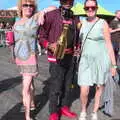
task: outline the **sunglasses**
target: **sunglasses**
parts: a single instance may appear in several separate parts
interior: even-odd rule
[[[22,7],[28,7],[33,8],[35,6],[32,4],[23,4]]]
[[[84,10],[87,11],[90,9],[93,11],[94,11],[98,8],[95,6],[91,6],[87,7],[88,6],[84,7]]]

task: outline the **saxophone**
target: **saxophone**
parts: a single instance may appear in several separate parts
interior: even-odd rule
[[[62,33],[61,34],[58,40],[57,41],[56,49],[54,51],[54,55],[56,58],[57,59],[63,59],[65,52],[65,48],[67,48],[67,35],[69,27],[69,24],[64,24]]]

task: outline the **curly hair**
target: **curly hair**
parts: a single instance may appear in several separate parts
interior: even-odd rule
[[[34,9],[33,14],[37,12],[37,5],[36,0],[19,0],[17,5],[18,9],[17,13],[20,18],[22,17],[22,3],[25,2],[29,2],[34,5]]]

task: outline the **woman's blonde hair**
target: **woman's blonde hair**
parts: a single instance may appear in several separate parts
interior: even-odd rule
[[[37,5],[36,0],[19,0],[17,5],[18,9],[18,11],[17,12],[19,17],[21,18],[22,16],[22,3],[25,2],[29,2],[34,5],[34,9],[33,14],[37,12]]]

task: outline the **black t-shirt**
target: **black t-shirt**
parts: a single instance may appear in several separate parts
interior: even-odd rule
[[[117,28],[120,28],[120,20],[117,20],[115,19],[111,21],[110,24],[110,28],[114,29],[113,30]],[[120,42],[120,31],[112,33],[111,32],[111,37],[112,41]]]

